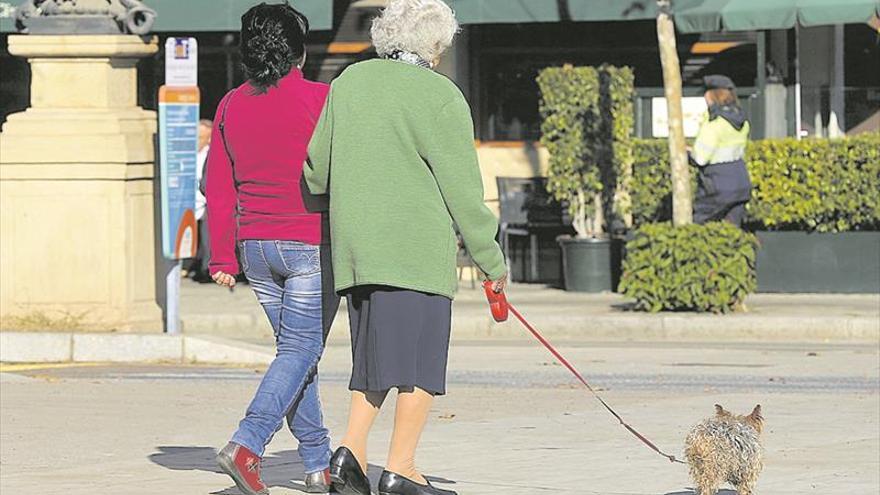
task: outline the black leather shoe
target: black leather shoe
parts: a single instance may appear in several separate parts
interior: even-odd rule
[[[382,474],[378,486],[379,495],[458,495],[454,491],[438,489],[429,483],[426,485],[422,485],[400,475],[385,470]]]
[[[342,495],[371,495],[370,484],[369,480],[361,468],[359,463],[353,453],[347,447],[339,447],[330,460],[330,478],[332,483],[332,487],[335,492]]]

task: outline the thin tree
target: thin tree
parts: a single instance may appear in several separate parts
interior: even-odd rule
[[[668,117],[668,142],[671,167],[673,210],[673,226],[680,226],[692,223],[693,216],[689,170],[683,126],[682,97],[682,84],[680,66],[676,43],[675,29],[671,13],[671,0],[657,0],[658,11],[657,20],[657,31]]]

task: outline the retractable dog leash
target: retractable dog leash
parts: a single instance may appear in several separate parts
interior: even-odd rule
[[[602,398],[575,367],[531,324],[523,317],[516,308],[507,301],[506,295],[502,292],[498,293],[493,290],[493,282],[485,281],[483,285],[494,320],[499,323],[507,321],[509,312],[513,314],[522,324],[550,353],[580,381],[585,387],[620,424],[643,443],[654,451],[671,462],[685,464],[674,456],[664,452],[646,437],[631,426]]]

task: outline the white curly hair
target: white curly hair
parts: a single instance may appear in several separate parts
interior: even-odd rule
[[[411,52],[430,62],[436,60],[452,43],[454,37],[459,30],[459,25],[451,8],[441,0],[390,0],[381,14],[373,20],[371,31],[372,40],[377,52],[381,56],[390,54],[396,50]]]

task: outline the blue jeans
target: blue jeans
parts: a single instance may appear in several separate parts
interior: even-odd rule
[[[324,349],[324,335],[322,323],[322,287],[321,252],[319,247],[292,241],[245,240],[240,243],[240,257],[243,270],[274,329],[277,347],[276,357],[268,369],[246,413],[231,441],[245,447],[262,457],[266,446],[282,425],[285,417],[291,431],[299,442],[298,450],[307,474],[329,468],[330,448],[329,432],[324,426],[318,390],[317,365]]]

